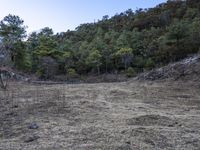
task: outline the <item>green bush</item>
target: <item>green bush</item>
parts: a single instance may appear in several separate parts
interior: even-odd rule
[[[131,67],[129,67],[126,71],[126,76],[128,77],[132,77],[136,76],[136,71]]]
[[[71,68],[70,68],[68,69],[67,70],[67,77],[71,78],[75,78],[79,76],[78,75],[75,69]]]
[[[45,73],[44,69],[40,68],[36,71],[36,75],[40,77],[38,78],[44,78],[45,77]]]
[[[145,68],[150,69],[154,68],[155,66],[155,62],[150,58],[148,59],[147,60],[145,66]]]

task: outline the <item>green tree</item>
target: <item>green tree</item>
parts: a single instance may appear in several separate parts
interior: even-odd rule
[[[179,21],[175,21],[173,24],[168,27],[168,31],[167,35],[169,40],[173,43],[174,42],[176,43],[176,47],[179,49],[181,42],[181,40],[188,36],[188,32],[187,31],[189,30],[189,26],[188,26],[187,22],[181,21],[183,22]]]
[[[36,49],[35,53],[39,56],[48,56],[57,57],[54,55],[56,51],[57,45],[56,41],[49,37],[43,36],[39,39],[39,43],[40,43],[38,47]]]
[[[62,52],[62,54],[59,59],[60,60],[64,63],[64,67],[65,71],[63,72],[65,72],[70,68],[73,66],[73,61],[72,57],[73,57],[71,52],[65,51],[66,52]]]
[[[199,50],[200,46],[200,18],[195,18],[197,19],[194,19],[192,23],[189,32],[190,30],[190,35],[189,33],[190,38],[188,45],[192,51],[193,52],[197,52]]]
[[[136,29],[135,28],[132,32],[132,34],[130,38],[132,39],[130,39],[131,47],[131,48],[135,50],[134,54],[135,53],[137,55],[143,55],[143,52],[145,48],[144,45],[143,40],[144,42],[144,34],[143,36],[142,32],[140,32]]]
[[[45,78],[50,78],[51,74],[52,76],[56,74],[58,70],[58,66],[60,65],[61,61],[64,63],[63,54],[63,52],[59,50],[57,40],[54,38],[52,29],[48,28],[44,28],[37,34],[32,34],[32,35],[28,40],[29,43],[32,50],[33,50],[32,55],[34,67],[34,70],[32,70],[38,72]],[[52,70],[51,72],[51,67],[49,66],[52,66]],[[46,64],[49,63],[48,65]]]
[[[11,54],[12,60],[16,66],[19,65],[19,60],[23,61],[22,55],[26,55],[21,53],[25,53],[25,51],[21,51],[21,47],[18,45],[21,45],[22,40],[26,37],[26,27],[23,25],[24,21],[18,16],[13,15],[9,14],[9,15],[3,18],[4,19],[0,21],[0,36],[5,47]],[[16,59],[18,59],[17,63],[16,60]]]
[[[123,32],[122,32],[117,40],[117,48],[119,49],[125,47],[129,47],[130,41],[129,43],[130,37],[130,36],[129,32],[125,31]]]
[[[100,50],[93,50],[89,55],[87,59],[87,64],[93,66],[91,67],[97,68],[98,76],[100,73],[100,67],[102,63],[101,62],[102,56],[99,51]]]
[[[18,16],[13,15],[9,14],[9,15],[3,18],[4,19],[0,21],[0,35],[3,39],[3,42],[10,44],[14,44],[16,42],[21,40],[26,37],[26,27],[23,25],[24,21]]]
[[[32,66],[32,67],[31,71],[34,72],[38,71],[37,70],[37,67],[39,62],[38,61],[38,54],[37,56],[36,51],[40,44],[40,39],[38,38],[40,38],[38,34],[39,33],[33,32],[28,36],[28,38],[26,42],[27,51],[29,55]]]
[[[48,27],[43,27],[45,28],[42,28],[39,34],[39,36],[47,36],[48,37],[53,36],[53,30],[52,29]]]
[[[127,67],[129,67],[129,66],[132,61],[133,57],[133,49],[131,48],[122,48],[118,51],[117,51],[116,55],[120,57],[122,61],[123,64],[124,62],[124,68],[126,71]]]

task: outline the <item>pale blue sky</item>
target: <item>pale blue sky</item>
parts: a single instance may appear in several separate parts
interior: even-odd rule
[[[120,13],[130,8],[134,10],[137,8],[148,8],[153,7],[160,3],[168,1],[166,0],[0,0],[0,20],[2,20],[6,15],[11,14],[17,15],[24,20],[24,24],[28,26],[27,32],[36,31],[44,27],[49,27],[53,29],[55,33],[58,32],[67,31],[68,29],[73,30],[79,25],[83,23],[87,23],[94,22],[94,20],[102,19],[102,16],[107,15],[112,16],[116,14],[116,13]]]

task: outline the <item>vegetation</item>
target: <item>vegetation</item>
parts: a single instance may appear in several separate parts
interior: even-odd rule
[[[36,73],[45,78],[50,78],[57,74],[67,74],[67,73],[80,75],[83,74],[95,74],[119,72],[129,72],[130,75],[145,70],[164,65],[170,62],[176,61],[185,57],[190,54],[197,53],[200,47],[200,2],[197,0],[188,0],[184,1],[176,0],[169,0],[165,3],[162,3],[154,8],[144,9],[139,9],[134,12],[130,9],[122,13],[113,16],[109,18],[109,16],[103,16],[102,20],[94,23],[88,23],[79,25],[75,31],[70,31],[54,34],[52,29],[45,27],[38,32],[34,32],[27,36],[26,35],[26,28],[23,24],[23,20],[19,17],[14,15],[7,15],[0,23],[0,33],[1,41],[11,53],[13,63],[16,68],[33,73]]]

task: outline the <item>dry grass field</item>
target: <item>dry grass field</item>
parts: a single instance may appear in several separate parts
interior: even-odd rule
[[[84,84],[50,85],[39,85],[16,83],[10,83],[10,88],[6,91],[0,90],[0,149],[3,150],[90,150],[100,149],[129,150],[200,150],[200,85],[196,82],[168,81],[143,82],[135,81],[128,81],[130,82],[112,83]]]

